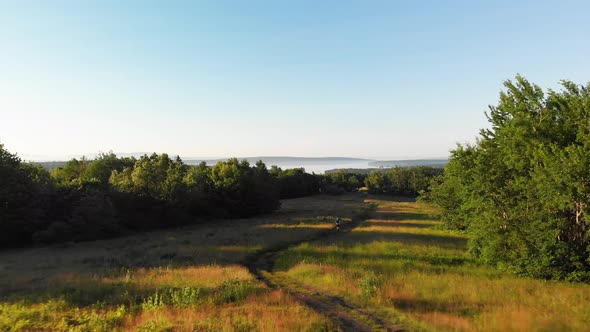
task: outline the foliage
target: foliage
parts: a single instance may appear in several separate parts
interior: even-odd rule
[[[345,170],[337,170],[332,172],[325,174],[322,180],[322,192],[332,194],[340,194],[340,193],[357,191],[362,186],[365,179],[366,175],[352,172]]]
[[[274,165],[270,170],[270,174],[275,177],[278,185],[280,198],[293,198],[307,196],[319,193],[320,187],[320,176],[313,174],[306,173],[304,168],[296,168],[284,170]]]
[[[10,153],[0,144],[0,245],[10,247],[41,243],[90,240],[113,236],[136,230],[175,226],[197,221],[204,216],[241,217],[270,212],[280,207],[278,181],[261,161],[252,168],[247,161],[232,159],[209,168],[204,163],[194,167],[187,165],[177,156],[174,160],[165,154],[144,155],[140,158],[118,158],[113,153],[101,154],[94,160],[72,159],[63,166],[55,169],[50,174],[37,165],[24,163],[15,155]]]
[[[383,277],[374,273],[373,271],[369,271],[360,281],[361,294],[363,298],[369,299],[377,295],[378,291],[382,288],[383,284]]]
[[[139,158],[119,158],[112,152],[102,153],[93,160],[84,158],[71,160],[61,167],[55,168],[49,173],[36,164],[23,163],[18,157],[0,146],[0,246],[10,247],[57,242],[83,241],[111,237],[136,231],[175,226],[198,222],[204,218],[217,217],[231,218],[252,216],[272,212],[280,207],[280,199],[313,195],[321,192],[335,194],[356,191],[362,186],[366,176],[342,170],[323,175],[309,174],[302,168],[282,170],[274,165],[269,171],[265,164],[260,161],[254,165],[234,158],[209,167],[204,163],[194,166],[185,164],[179,157],[172,158],[165,154],[145,155]]]
[[[163,290],[158,290],[152,295],[144,299],[141,304],[142,310],[149,311],[157,310],[161,307],[167,305],[181,307],[189,307],[198,304],[202,296],[200,288],[188,287],[183,287],[181,288],[171,288]]]
[[[550,90],[546,93],[538,86],[518,75],[515,81],[506,81],[498,106],[491,106],[487,116],[491,128],[481,130],[477,143],[473,145],[459,146],[453,151],[443,179],[435,180],[431,198],[442,207],[442,217],[450,228],[468,229],[475,236],[470,243],[470,251],[483,262],[493,264],[510,271],[531,276],[556,279],[588,280],[590,269],[590,238],[588,217],[590,198],[590,85],[579,86],[567,81],[562,82],[563,90],[559,92]]]
[[[46,204],[46,200],[50,194],[52,189],[49,185],[49,176],[44,170],[34,165],[23,163],[16,155],[9,152],[0,143],[0,244],[4,246],[11,246],[30,243],[30,233],[43,222],[43,208]]]
[[[244,300],[254,289],[248,281],[237,279],[227,279],[219,286],[221,301],[225,303],[238,302]]]
[[[211,169],[211,178],[214,188],[215,197],[227,210],[230,214],[240,216],[249,216],[261,213],[273,211],[281,206],[278,200],[278,191],[274,182],[274,178],[271,176],[263,162],[259,161],[255,167],[250,167],[249,163],[245,160],[241,162],[234,158],[224,162],[219,162]]]
[[[397,167],[386,170],[377,170],[369,173],[364,182],[369,192],[376,194],[388,194],[395,195],[416,196],[429,190],[431,179],[442,174],[444,169],[428,166],[418,166],[414,167]]]

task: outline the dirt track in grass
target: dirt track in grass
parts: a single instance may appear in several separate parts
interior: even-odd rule
[[[315,311],[329,318],[345,331],[405,331],[401,328],[391,324],[369,312],[336,296],[326,295],[308,287],[295,287],[277,278],[274,278],[272,273],[275,261],[281,252],[302,243],[322,239],[344,237],[353,229],[359,226],[365,218],[361,216],[355,218],[340,230],[330,229],[301,240],[260,251],[246,258],[244,264],[252,275],[272,289],[280,289],[286,292],[303,304]]]

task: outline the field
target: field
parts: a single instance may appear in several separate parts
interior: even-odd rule
[[[436,208],[422,203],[381,200],[369,200],[378,207],[373,216],[344,236],[301,244],[282,253],[276,262],[274,276],[294,287],[313,289],[322,294],[338,298],[409,330],[444,331],[577,331],[590,330],[590,286],[585,284],[573,284],[522,278],[504,274],[495,269],[475,264],[469,257],[466,248],[468,236],[442,231],[436,218]]]
[[[330,320],[300,304],[282,290],[269,288],[253,277],[243,263],[254,253],[290,243],[296,243],[331,230],[335,215],[345,216],[345,222],[364,208],[362,198],[346,196],[338,197],[319,196],[284,201],[281,210],[271,215],[250,219],[211,221],[204,225],[141,234],[136,236],[110,240],[0,252],[0,331],[36,330],[75,331],[100,331],[123,330],[152,331],[224,331],[327,330],[335,328]]]
[[[436,207],[410,201],[377,199],[360,195],[320,196],[283,201],[283,208],[274,214],[251,219],[211,221],[204,225],[140,234],[136,236],[111,240],[0,252],[0,331],[54,330],[59,331],[107,331],[116,330],[161,331],[315,331],[375,329],[432,331],[588,330],[590,321],[590,286],[520,278],[503,274],[492,268],[477,265],[469,257],[466,250],[467,236],[440,230]],[[335,216],[343,216],[343,229],[338,233],[332,226]]]

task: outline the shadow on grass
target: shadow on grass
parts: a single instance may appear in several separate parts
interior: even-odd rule
[[[447,301],[443,302],[432,300],[395,298],[390,301],[396,309],[406,312],[417,313],[423,314],[437,312],[467,317],[472,317],[477,315],[481,312],[484,305],[481,303],[456,303]]]
[[[407,222],[403,222],[403,223],[392,221],[386,222],[388,221],[376,221],[372,220],[367,222],[367,224],[358,227],[360,228],[373,226],[396,227],[400,227],[423,228],[433,228],[433,226],[435,226],[439,224],[440,223],[427,223]]]
[[[368,244],[374,242],[392,242],[409,243],[417,245],[435,246],[447,249],[462,249],[466,248],[468,240],[466,238],[434,234],[428,234],[399,232],[395,232],[395,226],[392,226],[392,232],[368,231],[356,231],[348,233],[346,237],[341,237],[320,242],[323,244],[335,245],[340,243],[353,244]]]
[[[261,294],[269,290],[256,284],[251,280],[230,279],[216,287],[175,287],[164,284],[158,287],[149,286],[138,286],[137,284],[121,282],[113,283],[96,280],[88,280],[75,284],[59,282],[52,283],[49,287],[33,291],[19,292],[0,298],[0,303],[14,303],[35,304],[46,303],[50,301],[64,301],[66,305],[81,308],[125,305],[131,308],[135,307],[167,305],[188,306],[209,303],[220,304],[238,302],[252,295]]]
[[[366,194],[366,198],[368,199],[380,201],[391,202],[398,202],[411,203],[416,202],[416,197],[410,196],[397,195],[375,194]]]
[[[320,240],[313,245],[316,249],[294,249],[289,255],[295,255],[294,259],[287,258],[277,269],[285,271],[302,261],[326,264],[332,264],[345,267],[357,262],[362,268],[378,271],[383,269],[389,262],[398,261],[398,265],[405,271],[422,271],[430,273],[446,273],[446,270],[473,263],[471,259],[460,256],[440,254],[428,254],[428,250],[414,254],[406,252],[400,253],[393,250],[389,253],[351,253],[346,249],[350,247],[378,242],[386,242],[408,244],[425,247],[437,247],[443,249],[456,249],[461,250],[467,247],[468,238],[437,232],[429,232],[428,229],[437,226],[438,222],[427,222],[433,220],[431,214],[399,212],[375,212],[372,217],[378,219],[368,221],[352,232],[348,232],[345,236],[332,237]],[[334,248],[322,248],[322,246],[333,246],[342,247],[344,250],[331,250]],[[378,226],[377,230],[369,228],[373,226]],[[414,222],[404,222],[407,220],[414,220]]]
[[[74,256],[75,262],[84,268],[84,272],[97,273],[104,275],[110,275],[126,269],[149,269],[162,267],[173,268],[194,267],[216,265],[221,266],[240,265],[244,258],[256,252],[262,247],[269,247],[304,240],[313,235],[320,234],[327,231],[331,231],[331,227],[321,228],[316,225],[299,225],[292,227],[269,226],[258,229],[255,225],[250,232],[242,232],[237,228],[235,234],[225,235],[215,234],[206,239],[188,242],[180,241],[168,243],[157,243],[130,244],[128,248],[110,254],[93,254],[89,249],[87,256],[79,258]],[[75,274],[79,272],[79,268],[60,267],[60,274]],[[29,280],[33,283],[44,280],[42,277]],[[0,287],[0,297],[4,292]]]
[[[386,254],[358,253],[354,253],[338,251],[325,252],[318,248],[318,250],[308,249],[298,249],[292,253],[298,260],[303,261],[317,263],[333,264],[343,266],[347,266],[356,262],[361,262],[376,266],[378,271],[378,266],[390,261],[395,260],[449,267],[454,267],[463,265],[468,263],[472,263],[471,259],[464,257],[457,257],[438,255],[427,255],[400,253],[394,252]],[[299,261],[294,260],[289,264],[277,265],[275,271],[286,271],[298,263]]]
[[[123,238],[81,243],[73,243],[57,247],[44,247],[27,249],[4,256],[9,265],[0,267],[0,301],[8,297],[20,296],[25,300],[29,294],[49,291],[54,286],[60,289],[59,293],[69,294],[73,292],[67,284],[53,285],[53,280],[62,276],[78,276],[83,279],[93,275],[100,276],[110,276],[122,271],[138,269],[200,267],[214,265],[220,266],[243,265],[246,259],[256,253],[278,247],[290,246],[333,229],[319,227],[320,222],[332,225],[333,216],[340,216],[346,220],[353,217],[359,220],[359,213],[366,209],[365,196],[356,194],[339,197],[322,196],[291,200],[285,204],[290,210],[285,213],[279,211],[275,215],[255,217],[250,219],[224,220],[188,227],[143,233]],[[117,286],[105,285],[98,288],[98,293],[103,292],[106,300],[118,293]],[[99,296],[89,286],[88,291],[89,300]],[[83,301],[84,295],[75,295]]]
[[[440,219],[437,215],[430,214],[424,213],[400,212],[377,211],[373,213],[376,217],[376,219],[401,220],[425,220],[436,221]]]

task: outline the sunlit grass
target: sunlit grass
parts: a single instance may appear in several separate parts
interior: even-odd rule
[[[277,228],[290,229],[305,228],[318,229],[322,229],[333,228],[333,227],[330,223],[330,225],[326,224],[314,225],[300,225],[302,224],[294,225],[274,224],[266,224],[268,225],[263,225],[259,227],[262,228]]]
[[[466,252],[467,235],[455,234],[438,229],[437,225],[436,208],[418,203],[380,202],[375,219],[370,219],[346,237],[302,244],[290,249],[280,257],[275,267],[277,274],[292,283],[344,298],[393,321],[403,322],[411,330],[514,331],[535,331],[589,330],[590,322],[590,285],[542,281],[503,274],[492,268],[475,264]]]
[[[103,331],[306,331],[337,330],[329,320],[297,302],[287,292],[269,289],[254,278],[240,262],[257,251],[299,241],[333,228],[334,216],[343,216],[345,226],[362,207],[360,198],[320,196],[285,202],[283,211],[263,218],[237,220],[173,230],[142,234],[128,238],[23,250],[0,253],[0,330]],[[274,267],[275,277],[292,286],[338,296],[411,330],[512,331],[542,330],[546,331],[587,330],[590,323],[590,286],[515,277],[475,263],[466,252],[468,235],[441,231],[436,207],[412,202],[374,201],[378,206],[372,217],[351,232],[336,233],[325,240],[305,243],[292,247],[280,256]]]
[[[253,287],[254,291],[247,293],[245,298],[239,301],[220,302],[212,300],[216,294],[211,294],[201,302],[190,305],[157,304],[152,308],[139,305],[130,307],[125,305],[114,306],[104,305],[98,302],[94,305],[86,307],[75,307],[65,299],[45,301],[40,303],[0,303],[0,330],[13,331],[26,330],[77,331],[153,330],[210,331],[233,331],[237,330],[276,331],[306,330],[309,325],[330,328],[334,328],[328,319],[317,314],[295,301],[287,294],[279,290],[275,291]]]
[[[323,327],[327,330],[334,327],[328,319],[317,314],[295,301],[287,294],[281,290],[271,291],[267,290],[247,299],[238,306],[233,304],[221,305],[211,304],[189,309],[171,307],[151,312],[143,312],[126,322],[125,328],[131,329],[147,325],[151,322],[165,322],[176,330],[195,331],[305,331],[311,326]]]
[[[284,201],[282,210],[272,215],[249,219],[211,221],[203,225],[139,234],[132,237],[76,244],[72,243],[48,247],[0,252],[0,331],[23,331],[32,330],[55,331],[272,331],[325,331],[337,329],[329,319],[298,303],[286,292],[270,289],[255,279],[241,263],[249,256],[260,250],[303,240],[333,227],[334,215],[342,215],[347,223],[363,206],[362,200],[358,198],[319,196]]]

